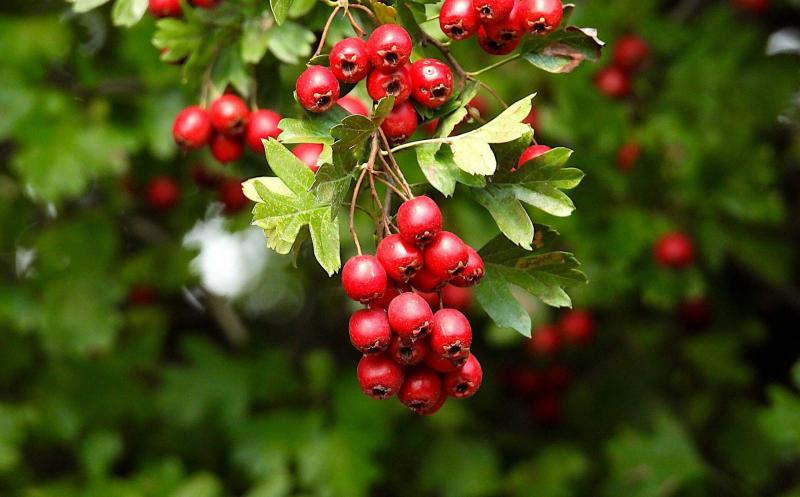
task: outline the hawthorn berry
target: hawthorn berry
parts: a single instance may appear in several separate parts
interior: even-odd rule
[[[449,396],[460,399],[468,398],[474,395],[480,387],[482,382],[482,369],[480,363],[474,355],[470,354],[465,363],[460,368],[455,371],[445,374],[443,378],[443,386],[445,391]]]
[[[517,0],[473,0],[473,7],[477,14],[479,19],[484,25],[503,22],[509,18]]]
[[[226,179],[219,184],[218,189],[218,199],[224,206],[225,211],[230,213],[238,211],[248,206],[250,201],[244,194],[242,188],[241,180],[235,179]]]
[[[533,34],[546,34],[554,30],[560,25],[563,14],[563,8],[561,0],[518,0],[520,4],[519,7],[519,20],[524,29]]]
[[[446,284],[439,289],[435,291],[429,292],[425,292],[415,289],[415,293],[421,296],[428,304],[432,309],[438,309],[444,306],[439,304],[442,303],[443,294],[441,296],[442,298],[440,299],[440,293],[443,293],[444,288]]]
[[[354,37],[350,37],[337,42],[333,47],[329,55],[330,69],[338,80],[347,83],[356,83],[364,78],[369,74],[371,67],[367,44],[364,40]]]
[[[248,145],[253,151],[260,154],[264,154],[264,147],[262,141],[269,138],[277,138],[281,131],[278,126],[281,119],[279,114],[271,110],[265,109],[253,111],[250,115],[246,130],[245,138]]]
[[[756,14],[762,14],[766,12],[769,8],[769,0],[731,0],[734,6],[744,11],[750,12]]]
[[[551,147],[544,145],[532,145],[525,149],[520,157],[516,168],[514,168],[515,170],[520,168],[527,162],[551,150]]]
[[[156,176],[147,183],[145,190],[146,199],[151,208],[158,211],[165,211],[175,206],[181,198],[181,191],[179,185],[171,178],[167,176]]]
[[[308,166],[311,171],[316,173],[320,166],[319,162],[319,158],[323,150],[323,145],[316,143],[308,143],[304,144],[300,144],[294,147],[292,151],[293,154]]]
[[[434,315],[430,307],[424,298],[413,292],[404,292],[393,299],[388,308],[388,321],[391,328],[400,338],[406,341],[414,341],[426,335],[430,330],[434,319]]]
[[[439,397],[438,401],[432,405],[426,408],[416,411],[417,414],[425,416],[431,416],[437,413],[445,403],[447,399],[447,394],[446,396],[443,392]]]
[[[600,70],[595,76],[594,83],[597,89],[603,94],[611,98],[618,99],[626,97],[632,92],[632,88],[630,78],[626,73],[619,68],[613,66],[609,66]]]
[[[370,61],[375,68],[381,71],[391,71],[404,66],[409,60],[412,48],[412,41],[410,36],[404,28],[395,24],[382,24],[375,29],[370,35],[367,41],[367,47]]]
[[[565,390],[572,382],[574,378],[574,375],[571,369],[563,365],[556,364],[547,368],[542,375],[543,386],[546,390],[559,392]]]
[[[208,167],[201,163],[197,163],[192,166],[191,175],[193,182],[199,187],[208,188],[217,186],[220,182],[222,178],[215,172],[209,169]]]
[[[566,341],[576,343],[583,344],[588,343],[592,339],[595,329],[595,322],[593,316],[589,312],[582,310],[570,310],[562,315],[557,325],[562,335]]]
[[[641,154],[641,146],[637,141],[629,140],[621,146],[617,153],[616,160],[616,164],[619,170],[623,172],[629,171],[635,164]]]
[[[396,281],[407,281],[418,270],[422,267],[423,261],[422,251],[415,245],[407,242],[398,234],[392,234],[380,241],[377,247],[376,256],[383,266],[390,278]]]
[[[416,61],[412,64],[410,69],[414,100],[426,107],[434,109],[439,107],[446,102],[452,93],[454,80],[452,72],[448,66],[439,60],[430,58]]]
[[[398,397],[401,402],[414,412],[419,413],[427,411],[437,404],[441,396],[443,395],[441,379],[438,373],[424,366],[420,366],[412,370],[407,374],[398,394]]]
[[[691,265],[694,261],[694,248],[692,240],[687,234],[679,231],[674,231],[664,235],[657,240],[654,246],[654,255],[657,263],[663,267],[675,269],[682,269]]]
[[[355,312],[351,315],[349,322],[349,334],[352,345],[363,354],[374,354],[386,350],[389,346],[392,339],[392,335],[385,309],[376,308],[371,309],[362,309]]]
[[[528,351],[535,355],[550,356],[558,352],[561,346],[561,338],[556,327],[546,325],[532,331],[532,336],[526,343]]]
[[[182,110],[176,117],[173,124],[173,136],[176,143],[181,147],[185,149],[195,149],[200,148],[208,142],[211,134],[211,121],[209,115],[206,110],[198,106],[191,106]]]
[[[412,81],[410,71],[407,66],[402,66],[386,72],[375,70],[371,71],[367,79],[367,90],[370,97],[376,101],[388,96],[393,96],[395,105],[396,106],[408,100],[412,92]]]
[[[539,372],[531,370],[514,367],[509,369],[504,372],[502,378],[504,383],[516,394],[524,397],[533,395],[542,390],[543,384],[543,376]]]
[[[461,273],[465,267],[469,259],[469,252],[466,244],[457,235],[445,230],[439,232],[425,248],[423,254],[425,267],[430,273],[439,278],[446,281]]]
[[[244,152],[244,146],[240,137],[232,136],[220,133],[215,133],[211,139],[210,148],[213,157],[222,164],[226,164],[238,160]]]
[[[521,38],[517,38],[505,39],[500,36],[491,36],[488,31],[486,25],[479,27],[478,34],[478,45],[487,53],[494,55],[505,55],[511,53],[518,45]]]
[[[360,360],[357,367],[357,376],[360,387],[363,393],[378,400],[388,399],[398,393],[404,383],[405,374],[404,369],[385,354],[375,354],[371,355],[364,355]]]
[[[470,246],[465,244],[467,249],[468,257],[466,264],[461,272],[455,277],[450,280],[450,284],[457,287],[464,287],[473,286],[479,283],[484,274],[484,264],[482,259],[476,250]]]
[[[683,301],[678,305],[677,314],[679,322],[685,327],[692,330],[699,330],[708,327],[711,323],[713,317],[712,308],[709,302],[703,297],[696,297]]]
[[[231,135],[239,134],[246,128],[249,115],[249,110],[246,103],[238,96],[231,94],[226,94],[214,100],[209,110],[209,113],[212,125],[218,132]]]
[[[344,291],[351,299],[367,304],[371,301],[382,296],[387,286],[387,276],[385,271],[376,257],[371,255],[358,255],[350,258],[345,264],[342,271],[342,283]]]
[[[369,308],[378,308],[387,309],[393,299],[402,293],[400,289],[392,282],[389,280],[382,296],[369,302]]]
[[[179,0],[149,0],[148,7],[149,11],[153,16],[158,18],[167,17],[179,17],[183,14]]]
[[[460,311],[453,309],[440,309],[434,314],[433,323],[430,334],[430,343],[431,353],[452,360],[466,358],[469,354],[472,341],[472,333],[469,321]]]
[[[447,373],[455,371],[465,363],[468,357],[460,357],[456,359],[450,359],[431,352],[429,351],[423,360],[426,366],[440,373]]]
[[[404,102],[394,107],[381,124],[381,129],[390,143],[398,143],[404,141],[413,135],[416,129],[418,122],[417,114],[413,106],[408,102]]]
[[[649,56],[650,49],[648,43],[642,38],[634,34],[628,34],[618,39],[614,48],[613,57],[614,65],[624,71],[631,72],[638,70],[645,64]]]
[[[301,105],[310,112],[319,113],[325,112],[335,104],[339,96],[339,83],[336,77],[330,69],[322,66],[310,66],[299,76],[296,82],[296,91],[297,97]]]
[[[425,196],[419,196],[402,203],[397,211],[397,224],[401,237],[408,242],[423,246],[428,243],[441,231],[442,223],[442,215],[440,210],[436,203],[429,197]]]
[[[463,312],[470,308],[472,301],[472,292],[470,288],[462,287],[458,287],[450,284],[443,287],[441,291],[442,307],[456,309]]]
[[[387,352],[388,355],[399,364],[406,366],[412,366],[421,363],[425,358],[428,352],[428,348],[425,340],[410,341],[404,340],[395,334]]]
[[[353,96],[347,95],[347,96],[340,98],[337,103],[346,110],[352,114],[360,115],[368,117],[370,112],[366,105],[359,99]]]
[[[507,19],[499,22],[483,25],[486,37],[497,42],[511,43],[515,48],[521,39],[525,31],[520,20],[520,11],[518,2],[514,2],[514,7]]]
[[[481,25],[478,15],[473,6],[473,0],[445,0],[440,10],[439,21],[440,28],[445,35],[454,40],[463,40],[468,38],[476,33]]]

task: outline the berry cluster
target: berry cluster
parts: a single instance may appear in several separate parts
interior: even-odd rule
[[[428,58],[410,62],[412,47],[411,37],[405,29],[395,24],[385,24],[375,28],[366,41],[356,37],[343,39],[334,45],[329,55],[329,67],[314,65],[308,67],[296,80],[296,96],[301,105],[310,112],[321,113],[328,110],[340,100],[340,83],[354,84],[366,79],[367,92],[374,101],[390,96],[394,97],[394,108],[380,126],[388,140],[394,143],[404,141],[414,133],[418,124],[417,114],[409,98],[426,108],[435,109],[444,104],[450,97],[453,91],[454,78],[450,68],[439,60]]]
[[[495,55],[504,55],[514,51],[526,33],[542,35],[552,32],[560,25],[563,14],[562,0],[445,0],[440,11],[439,24],[443,33],[453,40],[463,40],[477,34],[478,43],[485,52]]]
[[[431,415],[439,410],[448,396],[460,399],[471,397],[480,387],[482,379],[481,365],[471,352],[472,332],[468,318],[459,310],[435,304],[436,312],[422,294],[441,291],[449,284],[461,288],[476,285],[484,274],[483,262],[477,252],[452,233],[442,230],[442,215],[436,203],[428,197],[420,196],[404,202],[398,209],[396,219],[399,233],[388,235],[379,242],[375,255],[358,255],[349,259],[342,270],[342,283],[345,292],[350,298],[368,306],[352,314],[349,324],[349,335],[352,344],[363,356],[358,365],[357,374],[360,387],[365,394],[378,399],[388,399],[396,394],[402,403],[418,414]]]
[[[611,98],[620,99],[629,96],[632,92],[631,76],[643,68],[648,59],[650,51],[648,43],[642,38],[634,34],[629,34],[620,38],[615,45],[613,55],[613,63],[597,72],[594,79],[595,85],[601,93]]]
[[[180,17],[182,14],[181,4],[180,0],[149,0],[148,5],[149,11],[153,16],[158,18],[169,17]],[[216,7],[222,0],[190,0],[189,4],[194,7],[209,9]]]

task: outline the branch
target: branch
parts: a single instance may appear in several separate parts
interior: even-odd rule
[[[342,7],[336,6],[333,10],[329,16],[324,26],[317,49],[312,56],[312,59],[320,55],[323,48],[331,25],[336,15]]]
[[[204,288],[205,300],[212,316],[219,326],[223,334],[230,345],[236,348],[240,348],[248,342],[249,338],[249,333],[238,314],[228,300],[215,294],[209,290]]]

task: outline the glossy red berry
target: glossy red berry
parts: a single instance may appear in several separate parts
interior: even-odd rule
[[[400,365],[407,366],[412,366],[421,363],[425,358],[428,352],[428,348],[425,340],[409,341],[403,339],[395,335],[389,347],[387,354]]]
[[[424,249],[424,263],[425,267],[430,273],[439,278],[445,280],[449,280],[462,272],[466,265],[469,259],[469,252],[466,244],[456,235],[448,231],[440,231]]]
[[[447,284],[447,280],[441,278],[433,274],[424,267],[417,271],[412,277],[409,282],[413,288],[421,292],[426,293],[436,292],[442,288]],[[438,294],[436,300],[436,307],[438,307]]]
[[[610,66],[600,70],[595,76],[594,83],[597,89],[603,94],[611,98],[618,99],[628,96],[632,91],[631,81],[629,75],[617,67]]]
[[[212,125],[218,132],[231,135],[238,134],[245,130],[249,117],[249,110],[246,103],[238,96],[231,94],[226,94],[214,100],[209,110],[209,113]]]
[[[441,291],[442,301],[443,307],[448,308],[456,309],[463,312],[468,310],[472,303],[472,292],[471,288],[452,286],[454,285],[446,285]]]
[[[450,280],[450,284],[459,287],[465,287],[477,285],[484,275],[484,264],[482,259],[476,250],[470,246],[466,245],[468,256],[466,264],[461,272],[455,277]]]
[[[370,73],[371,65],[366,42],[360,38],[350,37],[337,42],[333,47],[329,55],[330,69],[338,80],[347,83],[356,83],[366,77]]]
[[[517,0],[473,0],[473,7],[477,13],[479,19],[484,25],[504,22],[508,20]]]
[[[391,143],[397,143],[405,141],[413,135],[416,130],[418,120],[416,112],[413,106],[408,102],[404,102],[394,107],[381,124],[381,129]]]
[[[241,137],[227,135],[220,133],[215,133],[211,140],[210,147],[212,155],[219,163],[226,164],[238,160],[244,152],[244,146]]]
[[[532,145],[525,149],[519,159],[516,170],[517,169],[521,168],[525,163],[551,150],[551,147],[544,145]]]
[[[385,309],[375,308],[373,309],[362,309],[353,313],[349,321],[349,334],[352,345],[363,354],[373,354],[381,352],[388,348],[392,339],[392,335]]]
[[[308,166],[311,171],[316,173],[320,166],[319,161],[320,156],[323,150],[323,144],[309,143],[307,144],[300,144],[294,147],[292,151],[293,154]]]
[[[595,322],[593,316],[589,312],[582,310],[570,310],[563,314],[559,321],[557,326],[565,340],[572,343],[585,344],[591,341],[593,337],[595,329]]]
[[[452,94],[454,78],[452,72],[448,66],[439,60],[430,58],[416,61],[412,64],[410,69],[414,100],[428,108],[437,108],[444,104]]]
[[[353,96],[347,95],[347,96],[340,98],[337,103],[346,110],[352,114],[362,115],[363,116],[368,117],[370,112],[367,106],[359,99]]]
[[[387,309],[391,302],[394,298],[402,293],[400,289],[396,286],[394,282],[388,280],[386,287],[382,296],[369,302],[369,308],[378,308]]]
[[[424,366],[420,366],[412,370],[408,373],[398,394],[399,400],[410,409],[417,413],[426,412],[437,404],[443,394],[440,375],[436,372]]]
[[[360,387],[363,393],[378,400],[388,399],[398,393],[404,382],[404,369],[385,354],[375,354],[373,355],[366,355],[362,357],[357,366],[357,376]]]
[[[468,398],[474,395],[480,387],[482,382],[482,369],[480,364],[476,357],[471,354],[463,365],[458,370],[445,374],[443,378],[443,386],[445,391],[449,396],[460,399]]]
[[[380,241],[377,247],[376,255],[386,271],[388,276],[395,281],[407,281],[418,270],[423,266],[423,257],[421,249],[415,245],[407,242],[399,234],[392,234]]]
[[[350,258],[346,263],[342,271],[342,283],[345,293],[352,299],[360,302],[366,304],[373,300],[382,296],[387,286],[387,277],[385,271],[376,257],[371,255],[359,255]]]
[[[617,152],[616,163],[619,170],[623,172],[629,171],[635,164],[641,154],[641,145],[636,141],[631,140],[624,143]]]
[[[311,112],[318,113],[324,112],[331,108],[335,104],[339,97],[339,82],[331,70],[322,66],[310,66],[299,76],[296,82],[296,91],[297,97],[301,105],[307,110]]]
[[[426,408],[416,411],[417,414],[424,416],[431,416],[435,414],[442,408],[446,401],[448,397],[443,392],[439,397],[438,401],[432,405]]]
[[[173,124],[173,136],[177,144],[184,149],[195,149],[200,148],[208,142],[211,134],[211,121],[207,111],[198,106],[191,106],[182,110],[176,117]]]
[[[404,292],[392,300],[388,308],[388,319],[392,330],[402,339],[408,341],[414,341],[424,336],[430,331],[433,321],[434,316],[432,311],[425,299],[413,292]]]
[[[146,186],[145,193],[147,201],[151,208],[158,211],[165,211],[175,206],[181,198],[181,191],[179,186],[172,178],[165,176],[158,176],[151,179]]]
[[[731,0],[734,6],[744,11],[749,12],[756,14],[764,14],[769,8],[769,0]]]
[[[430,346],[432,354],[438,355],[450,360],[456,360],[468,357],[472,341],[472,333],[469,321],[460,311],[453,309],[440,309],[434,314],[433,323],[430,334]]]
[[[465,355],[454,360],[443,357],[437,354],[431,353],[429,349],[429,353],[425,356],[424,361],[425,365],[434,370],[441,373],[447,373],[455,371],[462,366],[466,362],[467,358]]]
[[[264,149],[262,141],[269,138],[277,138],[281,131],[278,126],[281,119],[279,114],[271,110],[265,109],[261,109],[250,114],[248,125],[247,125],[245,138],[248,145],[253,151],[259,154],[264,154]]]
[[[150,14],[157,18],[166,17],[179,17],[182,15],[182,11],[179,0],[149,0],[148,7]]]
[[[412,41],[410,36],[406,30],[400,26],[395,24],[384,24],[377,27],[370,35],[367,42],[367,47],[370,61],[373,67],[381,71],[391,71],[404,66],[409,60],[412,48]]]
[[[654,246],[654,255],[657,263],[663,267],[675,269],[682,269],[691,265],[694,261],[694,248],[692,240],[687,234],[679,231],[675,231],[664,235],[657,240]]]
[[[463,40],[469,38],[477,32],[481,24],[476,11],[473,7],[473,0],[445,0],[440,10],[439,21],[440,28],[445,35],[454,40]]]
[[[650,51],[648,43],[642,38],[634,34],[628,34],[619,39],[614,47],[614,51],[613,55],[614,65],[625,71],[631,72],[640,69],[646,62],[649,56]]]
[[[502,21],[483,25],[486,37],[499,42],[511,43],[515,48],[521,39],[525,31],[520,20],[520,10],[518,2],[514,2],[514,7],[507,19]]]
[[[395,105],[396,106],[408,100],[412,91],[412,82],[409,68],[406,66],[402,66],[396,69],[386,72],[375,70],[371,71],[367,79],[367,90],[370,97],[376,101],[388,96],[393,96]]]
[[[219,184],[218,189],[218,200],[223,204],[225,211],[231,213],[239,211],[250,205],[250,201],[244,194],[242,188],[241,180],[235,179],[226,179]]]
[[[518,45],[521,39],[522,38],[517,38],[505,39],[499,36],[491,36],[488,32],[485,26],[481,26],[478,31],[478,44],[485,52],[494,55],[505,55],[511,53]]]
[[[563,8],[561,0],[519,0],[519,19],[524,29],[533,34],[546,34],[554,30],[560,25],[563,14]]]
[[[561,338],[556,327],[549,326],[542,326],[537,329],[533,330],[531,339],[526,344],[528,351],[535,355],[550,356],[558,352],[561,346]]]
[[[397,225],[399,230],[399,234],[408,242],[423,246],[428,243],[441,231],[442,223],[442,215],[440,210],[436,203],[429,197],[425,196],[419,196],[406,201],[398,208],[397,215]]]

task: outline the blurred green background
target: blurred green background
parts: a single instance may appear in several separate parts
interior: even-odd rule
[[[376,402],[361,395],[355,377],[356,354],[345,335],[350,307],[335,278],[328,279],[307,250],[293,259],[267,252],[261,231],[249,228],[249,209],[235,206],[237,181],[266,172],[264,159],[249,152],[234,165],[221,167],[207,153],[179,154],[171,139],[171,121],[180,108],[198,100],[191,68],[184,86],[181,66],[164,63],[152,43],[156,24],[148,17],[131,27],[112,26],[112,3],[78,14],[64,1],[3,0],[0,15],[0,495],[35,497],[215,497],[507,496],[533,497],[800,496],[800,250],[800,72],[798,40],[799,3],[773,0],[759,11],[759,2],[622,0],[577,2],[573,24],[596,27],[608,45],[602,60],[565,75],[548,75],[520,61],[480,77],[512,102],[534,90],[538,142],[571,147],[587,178],[571,195],[578,209],[571,218],[533,217],[560,230],[564,246],[580,259],[591,283],[570,291],[576,307],[589,312],[597,326],[591,343],[545,355],[530,353],[523,337],[492,325],[476,307],[470,315],[477,336],[474,349],[484,366],[484,387],[472,400],[448,403],[435,418],[417,418],[396,402]],[[299,114],[290,90],[330,9],[322,3],[297,1],[305,17],[264,43],[256,100],[288,117]],[[650,61],[633,79],[634,95],[621,101],[602,96],[593,83],[594,73],[611,62],[615,39],[633,31],[650,43]],[[498,232],[485,211],[457,194],[443,203],[447,225],[478,247]],[[654,240],[670,230],[682,230],[693,238],[698,258],[689,270],[667,270],[653,263]],[[179,202],[155,209],[153,178],[170,177],[180,188]],[[492,60],[467,41],[455,50],[466,69],[476,70]],[[526,301],[535,328],[556,322],[563,313]],[[632,140],[642,153],[627,172],[617,165],[620,146]],[[486,94],[481,114],[494,115],[500,110]],[[226,70],[233,80],[242,74],[235,60]],[[265,1],[241,0],[244,5],[265,9]]]

